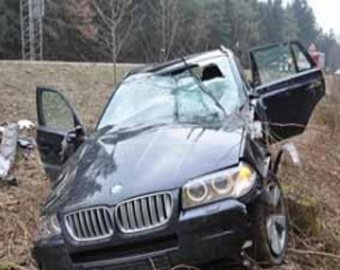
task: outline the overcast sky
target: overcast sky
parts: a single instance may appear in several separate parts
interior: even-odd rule
[[[313,8],[319,25],[325,30],[329,30],[333,29],[337,35],[340,35],[340,18],[339,14],[340,10],[340,4],[339,0],[308,0],[308,1]]]
[[[326,31],[333,29],[337,36],[340,36],[340,1],[338,0],[307,0],[312,7],[316,16],[317,22],[320,27],[321,27]],[[284,0],[288,2],[292,0]]]

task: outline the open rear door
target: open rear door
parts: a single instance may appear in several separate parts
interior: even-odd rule
[[[260,96],[258,104],[260,110],[265,112],[266,119],[260,119],[267,122],[269,129],[268,134],[272,142],[277,142],[300,134],[305,130],[314,109],[325,93],[325,84],[322,72],[316,65],[308,53],[299,42],[289,42],[255,49],[250,52],[250,57],[253,80],[255,87],[255,92]]]
[[[38,117],[37,140],[41,158],[45,170],[53,182],[58,176],[62,165],[73,152],[82,144],[85,139],[85,131],[77,114],[68,101],[63,96],[61,93],[55,90],[44,88],[38,88],[36,93],[37,97],[37,111]]]

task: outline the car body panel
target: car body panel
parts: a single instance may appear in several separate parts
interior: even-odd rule
[[[275,141],[279,141],[290,138],[296,135],[303,133],[309,122],[312,113],[317,104],[325,94],[325,86],[322,75],[321,70],[311,70],[289,79],[289,85],[287,85],[287,81],[284,81],[271,85],[259,89],[263,94],[259,103],[263,108],[266,113],[271,135]]]
[[[224,131],[191,126],[156,127],[138,128],[134,130],[115,131],[114,128],[105,128],[82,145],[77,154],[73,156],[67,165],[62,176],[68,178],[72,175],[73,180],[60,179],[62,189],[54,192],[60,194],[65,198],[63,211],[70,211],[95,205],[114,205],[122,201],[141,195],[180,188],[189,180],[202,175],[235,165],[239,162],[240,152],[242,148],[244,132],[241,128],[233,131]],[[121,186],[121,190],[115,194],[113,190],[117,185]],[[66,185],[63,181],[70,182]]]

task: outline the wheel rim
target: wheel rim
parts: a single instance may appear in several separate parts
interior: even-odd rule
[[[269,209],[266,221],[267,238],[271,249],[274,254],[278,256],[282,255],[285,251],[286,247],[287,237],[288,230],[287,225],[287,219],[286,210],[281,189],[276,183],[270,183],[267,188],[270,200],[269,201]]]

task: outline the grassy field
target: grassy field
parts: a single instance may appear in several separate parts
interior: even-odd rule
[[[0,122],[15,121],[22,118],[27,118],[32,120],[36,120],[35,89],[40,86],[60,90],[64,93],[67,98],[72,102],[79,114],[83,117],[87,127],[93,127],[95,124],[104,105],[114,86],[113,69],[107,65],[80,65],[76,67],[72,64],[59,65],[47,64],[22,64],[18,63],[14,64],[0,64],[0,92],[1,96],[0,101],[0,106],[1,110],[0,117]],[[126,72],[135,67],[134,65],[124,65],[118,68],[118,78],[122,78]]]
[[[0,123],[15,122],[21,119],[28,119],[36,122],[36,109],[35,90],[39,86],[61,90],[66,97],[73,103],[76,109],[82,117],[84,122],[88,129],[93,129],[108,97],[114,88],[113,70],[110,66],[87,65],[70,65],[28,64],[13,64],[7,63],[0,63]],[[13,171],[19,183],[18,187],[8,187],[0,184],[0,270],[15,269],[22,267],[26,269],[34,269],[34,264],[30,254],[31,244],[35,227],[37,223],[40,206],[49,190],[49,183],[41,168],[39,156],[36,152],[32,159],[26,160],[19,154]],[[124,65],[118,68],[119,79],[134,66]]]
[[[287,188],[287,195],[301,199],[312,198],[317,204],[317,213],[319,221],[320,233],[316,236],[305,235],[292,230],[289,253],[286,264],[281,268],[288,270],[322,269],[329,270],[339,269],[340,231],[340,111],[340,79],[330,77],[328,80],[331,93],[321,104],[314,115],[312,122],[307,132],[295,141],[302,156],[303,166],[300,170],[292,168],[288,163],[283,178],[283,183]],[[11,122],[26,119],[36,121],[35,91],[37,86],[43,86],[61,90],[73,103],[89,129],[93,128],[105,103],[113,88],[114,82],[112,68],[107,66],[85,65],[59,65],[47,64],[41,65],[0,63],[0,123]],[[10,187],[0,184],[0,270],[17,269],[34,269],[34,264],[30,252],[34,229],[38,220],[39,208],[49,190],[49,185],[40,165],[38,154],[36,152],[32,159],[26,160],[19,154],[13,171],[18,181],[18,187]],[[119,78],[132,67],[126,65],[119,67]]]

